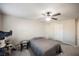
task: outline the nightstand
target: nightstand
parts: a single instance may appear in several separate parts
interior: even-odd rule
[[[24,40],[20,42],[20,50],[22,51],[24,49],[28,49],[29,47],[29,42],[31,41],[27,40]]]

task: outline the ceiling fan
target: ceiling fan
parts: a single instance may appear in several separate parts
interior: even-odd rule
[[[57,20],[59,19],[54,17],[57,16],[61,15],[61,13],[52,14],[52,12],[46,12],[44,15],[44,13],[41,15],[48,17],[50,17],[50,19]]]

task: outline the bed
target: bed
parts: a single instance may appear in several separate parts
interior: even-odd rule
[[[59,44],[55,41],[41,37],[37,37],[39,38],[32,38],[34,39],[30,40],[30,44],[31,48],[35,55],[40,56],[54,56],[60,54],[62,51],[60,44]]]

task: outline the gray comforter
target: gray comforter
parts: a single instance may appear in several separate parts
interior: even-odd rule
[[[59,44],[55,41],[42,38],[37,38],[39,39],[33,39],[30,41],[32,50],[35,54],[35,55],[40,56],[44,56],[42,55],[48,56],[46,55],[51,56],[57,55],[61,52],[61,48],[60,44]]]

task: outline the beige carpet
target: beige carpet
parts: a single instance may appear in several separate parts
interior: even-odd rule
[[[14,51],[12,54],[12,56],[32,56],[33,55],[31,51],[26,49],[21,50],[23,51]]]

